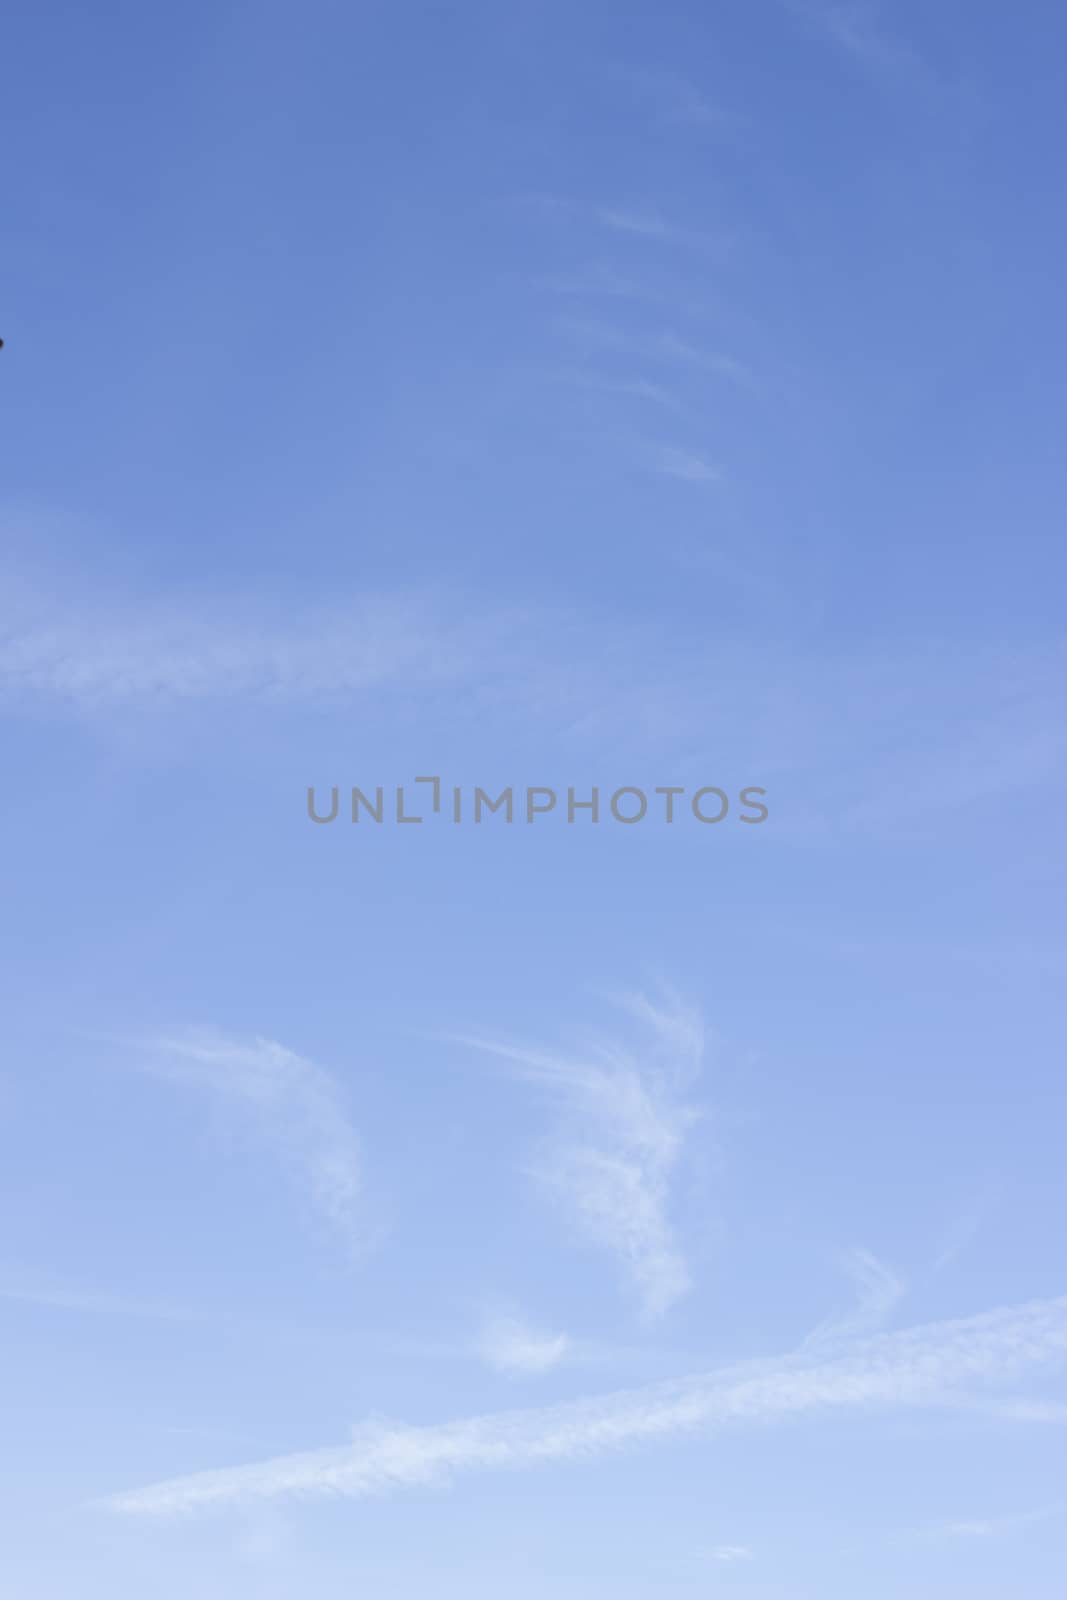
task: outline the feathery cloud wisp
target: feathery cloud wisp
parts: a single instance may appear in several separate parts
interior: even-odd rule
[[[250,1115],[263,1139],[273,1147],[320,1213],[356,1247],[364,1241],[358,1207],[361,1188],[361,1158],[358,1138],[349,1120],[339,1086],[324,1068],[268,1039],[237,1040],[217,1032],[201,1030],[154,1039],[148,1046],[144,1069],[169,1080],[194,1086],[238,1105]]]
[[[482,1416],[424,1428],[375,1422],[357,1429],[349,1446],[291,1455],[236,1469],[200,1473],[109,1497],[104,1506],[119,1513],[168,1517],[283,1498],[360,1498],[387,1491],[447,1482],[461,1473],[523,1468],[551,1462],[587,1460],[644,1441],[746,1425],[782,1423],[807,1417],[950,1405],[973,1386],[1011,1382],[1067,1361],[1067,1296],[877,1337],[821,1363],[806,1352],[559,1406]]]
[[[661,69],[620,65],[614,68],[612,75],[624,85],[662,121],[727,130],[735,124],[736,118],[711,101],[697,86],[678,73]]]
[[[92,1316],[117,1317],[170,1321],[187,1321],[194,1319],[195,1313],[181,1306],[121,1296],[104,1291],[33,1281],[20,1277],[0,1279],[0,1300],[25,1305]]]
[[[812,33],[820,36],[859,64],[869,69],[901,75],[918,83],[933,82],[930,70],[912,48],[888,33],[883,24],[881,9],[875,0],[784,0],[786,8]]]
[[[542,1374],[557,1366],[568,1354],[570,1342],[564,1333],[552,1334],[531,1326],[517,1315],[497,1315],[490,1318],[483,1329],[479,1345],[479,1353],[489,1365],[501,1372],[529,1376]]]
[[[1062,1505],[1050,1505],[1022,1512],[1002,1515],[952,1520],[923,1529],[915,1536],[924,1541],[934,1541],[942,1539],[986,1539],[1007,1536],[1063,1515]]]
[[[828,1319],[819,1325],[809,1337],[808,1344],[826,1344],[872,1332],[882,1327],[907,1291],[906,1283],[867,1249],[852,1249],[842,1257],[842,1264],[857,1289],[857,1301],[852,1308]]]
[[[555,375],[559,381],[567,383],[577,388],[647,402],[659,408],[681,415],[689,415],[689,409],[672,391],[663,385],[641,378],[608,378],[580,370],[562,372]]]
[[[208,699],[256,698],[271,701],[340,700],[399,681],[429,686],[464,675],[485,644],[484,631],[476,619],[443,619],[422,596],[360,596],[343,608],[323,607],[301,619],[236,596],[229,605],[204,602],[184,608],[141,599],[122,602],[102,594],[86,601],[42,594],[27,584],[8,584],[9,599],[0,610],[0,698],[17,700],[48,696],[88,708],[149,698],[199,702]]]
[[[694,452],[671,446],[661,446],[654,451],[651,458],[653,469],[661,475],[691,483],[704,484],[718,481],[722,476],[722,469]]]
[[[689,1273],[669,1219],[670,1184],[696,1111],[681,1099],[700,1069],[704,1036],[698,1016],[673,1000],[659,1005],[640,995],[620,1001],[642,1027],[645,1037],[630,1045],[594,1038],[579,1052],[552,1051],[487,1037],[468,1037],[463,1041],[510,1063],[518,1076],[542,1090],[561,1111],[561,1125],[533,1170],[546,1187],[576,1219],[587,1237],[622,1261],[639,1294],[646,1314],[663,1314],[690,1286]]]
[[[941,1531],[948,1537],[961,1538],[985,1538],[1011,1533],[1049,1519],[1057,1514],[1057,1509],[1044,1509],[1020,1514],[993,1518],[966,1519],[946,1524]]]
[[[559,316],[554,319],[558,331],[587,350],[604,350],[724,379],[745,390],[754,391],[760,386],[757,376],[744,362],[729,354],[695,345],[667,327],[651,334],[629,332],[608,322],[573,316]]]
[[[652,238],[666,238],[670,231],[667,224],[656,214],[609,208],[599,208],[596,213],[596,219],[604,226],[612,230]]]

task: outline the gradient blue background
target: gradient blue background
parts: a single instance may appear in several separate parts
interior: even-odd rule
[[[595,3],[61,5],[4,7],[0,247],[0,704],[4,717],[0,1129],[0,1394],[5,1415],[0,1590],[12,1596],[583,1595],[1058,1597],[1064,1585],[1063,1424],[961,1414],[811,1421],[357,1502],[158,1525],[117,1520],[92,1502],[141,1483],[343,1442],[350,1424],[375,1413],[421,1423],[567,1399],[793,1348],[851,1296],[840,1253],[870,1250],[906,1284],[893,1324],[929,1323],[1064,1291],[1064,414],[1063,9],[1051,4]],[[664,979],[701,1010],[713,1035],[671,1208],[694,1288],[660,1319],[642,1318],[611,1260],[583,1246],[523,1175],[545,1107],[453,1037],[478,1030],[554,1045],[573,1027],[617,1025],[603,991],[650,989]],[[368,1248],[356,1263],[240,1119],[141,1070],[141,1041],[189,1024],[277,1040],[332,1073],[362,1145]],[[424,772],[464,786],[765,785],[772,809],[766,826],[311,827],[305,786],[401,784]],[[480,1319],[499,1297],[587,1353],[538,1377],[497,1373],[478,1357]]]

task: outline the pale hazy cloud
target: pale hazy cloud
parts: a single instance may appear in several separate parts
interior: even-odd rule
[[[746,1545],[724,1544],[716,1547],[712,1553],[713,1559],[721,1563],[732,1564],[753,1560],[753,1553]]]
[[[151,1039],[139,1053],[142,1067],[153,1074],[205,1094],[232,1107],[252,1131],[275,1154],[313,1207],[355,1248],[361,1248],[369,1238],[362,1212],[362,1163],[359,1139],[351,1122],[341,1084],[323,1067],[266,1038],[242,1039],[200,1028]]]
[[[842,1269],[853,1282],[855,1297],[853,1304],[834,1314],[819,1325],[808,1338],[810,1343],[829,1343],[876,1331],[889,1319],[907,1292],[907,1284],[900,1276],[868,1250],[856,1248],[845,1252],[839,1259]]]
[[[656,1002],[640,995],[622,998],[622,1005],[638,1028],[622,1037],[594,1035],[574,1049],[542,1047],[491,1036],[467,1036],[465,1042],[508,1063],[514,1074],[537,1089],[559,1114],[557,1130],[543,1145],[530,1170],[587,1239],[616,1257],[636,1289],[646,1314],[661,1315],[690,1288],[690,1273],[670,1215],[671,1185],[697,1111],[686,1098],[700,1070],[704,1037],[699,1016],[672,996]]]
[[[1013,1382],[1062,1367],[1067,1358],[1067,1297],[995,1311],[966,1319],[931,1324],[861,1342],[848,1351],[820,1362],[810,1351],[562,1405],[492,1414],[422,1428],[379,1421],[359,1427],[347,1446],[275,1458],[244,1467],[199,1473],[112,1496],[106,1503],[111,1510],[132,1515],[171,1517],[221,1508],[241,1508],[271,1499],[360,1498],[393,1490],[446,1483],[463,1474],[590,1460],[641,1443],[812,1418],[951,1406],[976,1388]]]
[[[568,1355],[571,1345],[566,1333],[546,1331],[529,1323],[525,1318],[515,1313],[497,1312],[486,1319],[478,1344],[479,1354],[488,1365],[503,1373],[524,1376],[538,1376],[559,1365]]]

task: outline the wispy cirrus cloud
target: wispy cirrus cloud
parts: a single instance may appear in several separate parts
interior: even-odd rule
[[[667,238],[671,231],[666,222],[656,214],[635,212],[631,210],[607,207],[602,207],[595,212],[596,218],[603,226],[618,232],[630,233],[649,238]]]
[[[497,1371],[513,1375],[534,1376],[542,1374],[559,1365],[568,1355],[572,1343],[564,1333],[552,1333],[531,1325],[526,1319],[515,1313],[499,1312],[486,1319],[477,1349],[483,1360]]]
[[[652,68],[619,64],[612,69],[612,77],[652,113],[657,120],[698,128],[726,131],[736,126],[737,116],[725,110],[683,74],[666,68]]]
[[[953,1539],[980,1540],[1009,1536],[1063,1515],[1063,1506],[1051,1505],[1015,1513],[949,1520],[922,1530],[917,1537],[926,1540]]]
[[[644,301],[660,304],[666,297],[661,291],[601,263],[596,263],[565,273],[550,275],[536,280],[541,287],[556,295],[575,298],[598,297],[628,301]]]
[[[1016,1422],[1028,1424],[1042,1424],[1052,1426],[1067,1426],[1067,1403],[1048,1402],[1033,1400],[1006,1400],[997,1402],[989,1402],[973,1408],[1000,1421]]]
[[[656,208],[643,203],[607,202],[589,205],[561,195],[542,193],[528,193],[516,197],[516,204],[528,215],[544,223],[604,231],[618,235],[630,235],[634,240],[673,246],[679,250],[722,259],[730,253],[735,243],[733,232],[723,229],[709,229],[666,217]]]
[[[860,646],[830,654],[756,630],[715,637],[706,630],[581,610],[449,592],[362,595],[293,613],[276,597],[236,589],[226,595],[198,589],[166,602],[126,587],[76,584],[70,577],[47,583],[6,579],[0,586],[0,704],[24,714],[74,714],[106,727],[112,713],[178,717],[191,706],[225,719],[259,706],[358,707],[371,719],[414,700],[444,720],[511,716],[515,710],[568,741],[610,741],[611,751],[676,749],[689,762],[710,728],[738,776],[793,782],[797,808],[775,828],[804,828],[810,840],[831,839],[843,828],[870,837],[929,837],[1067,781],[1063,684],[1067,651],[1059,639],[910,640],[906,647]],[[960,957],[1000,971],[1004,962],[1061,975],[1064,952],[1032,939],[1013,948],[961,950]],[[767,572],[706,547],[736,596],[759,593]],[[616,438],[635,471],[652,472],[656,447],[676,442],[629,427]],[[670,406],[670,391],[656,389],[641,398]]]
[[[348,1446],[285,1456],[234,1469],[204,1472],[113,1495],[104,1504],[110,1511],[137,1516],[173,1517],[212,1510],[241,1508],[276,1499],[361,1498],[390,1491],[446,1483],[463,1474],[526,1468],[556,1462],[584,1462],[642,1443],[747,1426],[780,1424],[818,1417],[949,1406],[975,1387],[1009,1383],[1062,1366],[1067,1359],[1067,1296],[951,1321],[931,1324],[861,1342],[848,1352],[820,1362],[807,1352],[557,1406],[487,1415],[424,1428],[377,1422],[357,1428]]]
[[[484,644],[484,634],[474,620],[448,619],[425,599],[413,594],[355,596],[346,608],[320,606],[300,616],[238,596],[228,608],[202,595],[186,606],[146,598],[51,594],[17,581],[9,584],[0,615],[0,699],[23,699],[45,695],[87,707],[152,698],[195,702],[210,698],[258,698],[272,701],[333,700],[383,688],[398,679],[427,686],[463,675]]]
[[[657,446],[649,451],[649,462],[652,470],[661,475],[694,484],[708,484],[720,481],[723,475],[723,468],[699,453],[674,446]]]
[[[868,1250],[856,1248],[845,1252],[840,1258],[841,1265],[854,1284],[857,1297],[852,1307],[837,1313],[820,1324],[809,1337],[808,1344],[830,1344],[876,1331],[884,1325],[907,1292],[907,1283]]]
[[[1061,1508],[1055,1507],[1010,1515],[984,1518],[962,1519],[945,1524],[940,1531],[947,1537],[960,1538],[986,1538],[1007,1535],[1048,1520],[1061,1514]]]
[[[700,227],[693,227],[669,220],[656,210],[623,205],[607,205],[594,207],[591,220],[599,227],[617,235],[628,235],[635,240],[674,246],[677,250],[690,251],[722,261],[728,257],[735,245],[734,235],[726,230],[713,231]]]
[[[747,1546],[731,1544],[724,1544],[716,1547],[712,1552],[712,1558],[720,1563],[733,1564],[753,1560],[753,1552]]]
[[[589,1037],[575,1050],[541,1048],[489,1036],[467,1036],[463,1041],[504,1061],[524,1081],[538,1088],[561,1115],[558,1130],[546,1143],[531,1171],[591,1242],[614,1256],[623,1265],[647,1315],[661,1315],[690,1288],[690,1274],[670,1217],[670,1187],[688,1134],[699,1113],[684,1099],[700,1071],[705,1045],[700,1016],[670,996],[660,1002],[635,994],[619,1001],[639,1028],[638,1038]]]
[[[273,1151],[293,1180],[313,1206],[355,1251],[363,1247],[368,1237],[361,1211],[362,1186],[360,1142],[350,1121],[340,1085],[323,1067],[267,1038],[236,1039],[214,1030],[201,1029],[161,1036],[147,1042],[140,1054],[141,1066],[150,1073],[210,1095],[239,1110],[263,1143]]]
[[[956,1215],[942,1232],[938,1251],[932,1266],[934,1273],[941,1272],[969,1248],[985,1223],[990,1203],[989,1198],[985,1197],[974,1201],[965,1209]]]
[[[870,0],[785,0],[786,8],[811,29],[860,59],[881,61],[893,53],[893,47],[882,30],[879,7]]]
[[[103,1317],[113,1317],[182,1322],[194,1319],[197,1314],[186,1308],[165,1302],[141,1299],[85,1287],[45,1281],[19,1273],[2,1273],[0,1277],[0,1300],[44,1309]]]
[[[580,370],[576,371],[571,370],[553,375],[560,381],[581,389],[647,403],[659,409],[679,415],[690,415],[690,410],[672,391],[661,384],[643,378],[608,378]]]
[[[882,7],[872,0],[784,0],[785,8],[812,34],[823,39],[858,63],[869,68],[898,73],[918,81],[931,82],[930,70],[911,46],[893,35],[886,26]]]
[[[749,390],[757,388],[757,377],[745,363],[731,355],[696,345],[667,328],[653,333],[628,331],[610,323],[574,317],[558,317],[555,322],[559,331],[587,350],[606,350],[664,365],[679,367],[721,378]]]

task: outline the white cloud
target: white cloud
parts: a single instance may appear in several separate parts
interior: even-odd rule
[[[661,238],[667,237],[670,232],[667,224],[658,215],[619,209],[601,208],[596,212],[597,220],[606,227],[615,231],[637,234],[644,237]]]
[[[732,236],[724,232],[717,234],[686,227],[667,221],[656,211],[637,210],[626,207],[600,206],[593,211],[593,221],[601,227],[615,233],[695,251],[723,260],[730,252],[733,242]]]
[[[586,1237],[621,1260],[649,1315],[663,1314],[690,1286],[689,1272],[669,1219],[670,1185],[696,1111],[682,1099],[701,1067],[703,1032],[699,1017],[672,997],[658,1004],[641,995],[620,1001],[644,1030],[642,1038],[626,1043],[594,1037],[574,1052],[543,1049],[487,1037],[470,1037],[464,1041],[509,1062],[520,1077],[540,1089],[561,1113],[561,1124],[532,1171],[575,1220]]]
[[[135,597],[46,595],[28,585],[4,582],[8,602],[0,612],[0,696],[15,700],[47,695],[84,707],[146,699],[189,701],[251,697],[275,701],[342,699],[398,681],[430,685],[467,672],[484,639],[476,618],[446,620],[423,598],[415,595],[363,596],[344,607],[319,607],[303,615],[279,614],[276,607],[236,597],[226,606],[199,595],[186,607]]]
[[[268,1039],[238,1040],[212,1030],[199,1030],[155,1039],[148,1044],[143,1064],[148,1071],[207,1092],[240,1107],[263,1140],[272,1147],[318,1211],[356,1247],[366,1240],[360,1214],[361,1162],[359,1140],[349,1120],[340,1087],[325,1069]]]
[[[858,58],[868,61],[882,61],[892,49],[879,29],[879,8],[868,0],[787,0],[788,7],[799,17],[830,40]]]
[[[91,590],[77,602],[20,585],[0,571],[0,703],[50,715],[56,705],[107,722],[115,710],[150,708],[161,729],[185,704],[229,719],[263,702],[351,708],[388,719],[401,702],[444,720],[522,716],[588,748],[677,751],[701,782],[717,781],[698,754],[709,726],[738,783],[790,778],[795,803],[773,823],[776,834],[823,846],[845,829],[865,836],[926,838],[1012,807],[1022,791],[1064,782],[1067,766],[1062,684],[1067,680],[1063,645],[1015,641],[911,641],[901,653],[874,647],[823,657],[761,636],[727,637],[563,609],[495,606],[457,596],[362,598],[326,610],[289,614],[248,596],[219,601],[198,590],[161,608],[149,598]],[[739,592],[760,593],[761,568],[727,560],[718,546],[702,545],[717,575]],[[1063,959],[1034,940],[1005,958],[1044,964],[1054,977]],[[631,461],[648,469],[656,441],[629,433],[620,440]],[[342,769],[317,776],[320,783],[374,781],[374,774]],[[994,953],[973,952],[965,959],[1002,963],[1004,941]],[[379,775],[387,783],[411,776],[411,770]],[[302,810],[303,778],[294,802]],[[664,558],[679,556],[668,540]]]
[[[422,1428],[377,1422],[356,1429],[350,1445],[277,1458],[235,1469],[204,1472],[115,1495],[104,1503],[110,1510],[131,1515],[174,1516],[283,1498],[359,1498],[392,1490],[447,1482],[464,1473],[523,1468],[555,1462],[585,1461],[635,1444],[682,1435],[828,1416],[949,1405],[975,1385],[1006,1383],[1063,1364],[1067,1357],[1067,1296],[867,1340],[833,1359],[821,1361],[806,1352],[554,1407],[506,1412]]]
[[[1067,1404],[1062,1403],[1027,1400],[1010,1400],[973,1407],[1000,1421],[1045,1424],[1053,1426],[1067,1426]]]
[[[662,302],[665,297],[660,291],[602,264],[595,264],[576,271],[554,275],[536,280],[545,289],[560,296],[583,297],[603,297],[626,300]]]
[[[946,1524],[941,1531],[948,1537],[983,1538],[1008,1534],[1048,1519],[1057,1513],[1048,1509],[1014,1515],[980,1519],[966,1519]]]
[[[612,75],[627,87],[662,121],[727,130],[735,124],[737,119],[713,103],[706,95],[684,76],[667,70],[628,66],[617,66]]]
[[[907,1283],[868,1250],[854,1248],[841,1256],[841,1264],[854,1283],[857,1293],[856,1304],[824,1322],[808,1337],[811,1343],[828,1343],[872,1332],[883,1326],[907,1292]]]
[[[1054,1505],[1012,1514],[952,1520],[923,1530],[919,1537],[927,1540],[950,1539],[970,1539],[981,1540],[998,1537],[1004,1537],[1061,1516],[1063,1512],[1062,1506]]]
[[[933,75],[929,67],[909,45],[890,35],[883,23],[883,8],[872,0],[784,0],[786,7],[809,31],[823,38],[863,67],[910,80],[916,85],[933,85]]]
[[[566,371],[555,375],[558,380],[582,389],[644,401],[678,415],[690,415],[689,408],[670,390],[663,385],[639,378],[624,378],[612,379],[582,371]]]
[[[570,1341],[564,1333],[549,1333],[531,1326],[518,1315],[498,1314],[486,1321],[479,1343],[479,1353],[490,1366],[504,1373],[530,1376],[545,1373],[560,1363],[569,1353]]]
[[[989,1205],[989,1199],[983,1199],[956,1216],[942,1234],[939,1250],[934,1261],[932,1270],[937,1273],[949,1266],[969,1247],[985,1223]]]
[[[50,1309],[94,1316],[113,1316],[166,1321],[187,1321],[194,1317],[194,1313],[182,1307],[159,1302],[141,1300],[86,1288],[44,1283],[19,1276],[0,1281],[0,1300]]]
[[[722,468],[693,452],[670,446],[663,446],[656,449],[651,456],[653,469],[662,475],[693,483],[708,483],[718,481],[722,476]]]
[[[712,1553],[714,1560],[724,1563],[734,1563],[748,1561],[753,1558],[752,1552],[747,1546],[725,1544],[716,1547]]]
[[[654,333],[633,333],[606,322],[576,316],[558,316],[554,323],[561,333],[587,348],[615,351],[637,358],[703,373],[728,380],[742,388],[752,390],[758,387],[758,381],[752,370],[736,357],[717,350],[710,350],[694,344],[668,328]]]

